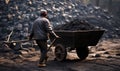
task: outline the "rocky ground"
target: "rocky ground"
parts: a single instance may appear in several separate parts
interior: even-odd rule
[[[68,52],[66,60],[62,62],[54,61],[55,56],[54,55],[54,47],[52,47],[52,50],[48,52],[49,56],[48,62],[47,63],[47,67],[40,68],[38,67],[37,66],[40,54],[38,49],[33,48],[29,47],[29,51],[21,50],[22,53],[20,54],[15,54],[11,51],[2,53],[4,52],[1,52],[0,55],[0,71],[120,71],[120,39],[113,39],[109,40],[102,40],[96,45],[98,46],[94,46],[90,47],[90,51],[89,55],[86,60],[80,61],[76,54],[77,53],[73,50],[72,52]]]

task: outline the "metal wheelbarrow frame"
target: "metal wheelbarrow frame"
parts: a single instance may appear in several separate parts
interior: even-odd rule
[[[64,31],[57,31],[59,30],[55,31],[55,33],[61,38],[59,38],[54,42],[53,46],[55,46],[55,54],[56,58],[54,58],[58,61],[62,61],[65,60],[67,55],[67,51],[76,50],[76,52],[79,58],[82,60],[86,59],[87,55],[88,57],[89,51],[88,46],[93,46],[97,45],[98,42],[102,36],[104,32],[104,30],[88,30],[74,31],[68,31],[62,30]],[[51,40],[55,39],[51,37]]]

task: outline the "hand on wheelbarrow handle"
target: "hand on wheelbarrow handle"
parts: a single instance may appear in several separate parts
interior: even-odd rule
[[[57,35],[55,39],[57,38],[61,38],[58,36]]]
[[[55,42],[57,38],[54,38],[49,47],[48,46],[48,51],[49,51],[51,47]]]

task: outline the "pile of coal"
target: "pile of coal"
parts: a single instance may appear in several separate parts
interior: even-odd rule
[[[62,25],[67,23],[68,26],[68,24],[69,22],[73,21],[74,17],[75,18],[83,19],[81,18],[83,17],[85,21],[91,25],[95,25],[95,27],[99,27],[105,29],[106,31],[106,37],[104,38],[120,38],[120,18],[110,14],[107,10],[104,10],[99,7],[89,4],[88,5],[84,5],[82,2],[82,0],[9,0],[9,3],[4,2],[7,0],[0,0],[0,21],[0,38],[1,36],[0,40],[5,40],[5,37],[10,33],[13,28],[15,29],[15,31],[13,35],[14,37],[12,38],[16,39],[24,39],[28,36],[31,29],[33,23],[35,19],[39,17],[41,8],[42,9],[46,9],[48,12],[48,17],[52,24],[54,28],[55,27],[58,25]],[[82,26],[82,29],[89,29],[87,28],[83,28]],[[93,17],[88,17],[90,16],[95,16]],[[74,27],[72,30],[75,30]],[[79,30],[78,26],[77,29]],[[73,25],[71,24],[69,24],[69,25]],[[85,25],[86,27],[88,26],[86,25]],[[19,35],[15,35],[18,34],[20,34]],[[68,29],[70,28],[66,28]],[[71,31],[71,27],[70,29]],[[20,36],[20,38],[18,37]]]
[[[58,25],[54,27],[54,30],[66,30],[73,31],[86,30],[95,30],[99,28],[97,28],[93,25],[88,23],[87,21],[79,19],[75,19],[71,21],[64,24]]]

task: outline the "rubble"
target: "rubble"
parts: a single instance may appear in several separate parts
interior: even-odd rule
[[[2,11],[0,11],[1,17],[0,15],[1,22],[0,20],[0,25],[4,24],[5,26],[0,29],[0,36],[4,38],[1,38],[0,40],[5,40],[4,36],[5,37],[8,34],[7,31],[8,30],[10,31],[10,28],[7,27],[15,27],[17,26],[21,27],[20,23],[21,25],[22,23],[22,27],[20,31],[21,33],[22,31],[22,38],[23,40],[27,36],[30,31],[30,29],[34,20],[40,15],[40,11],[41,9],[45,9],[48,10],[48,17],[53,25],[54,28],[56,25],[65,24],[66,22],[70,22],[72,20],[77,18],[79,19],[83,19],[88,22],[88,23],[104,29],[106,30],[105,38],[119,38],[120,34],[118,31],[120,31],[120,26],[119,28],[120,23],[119,18],[115,16],[110,14],[107,10],[104,10],[99,7],[94,6],[90,4],[86,5],[82,4],[81,0],[56,0],[52,1],[46,0],[27,0],[23,1],[21,0],[13,1],[15,0],[10,0],[8,4],[5,3],[5,0],[1,0],[0,9],[1,7]],[[3,32],[1,31],[6,30]],[[17,36],[16,34],[15,36]],[[28,25],[25,25],[26,24]]]

